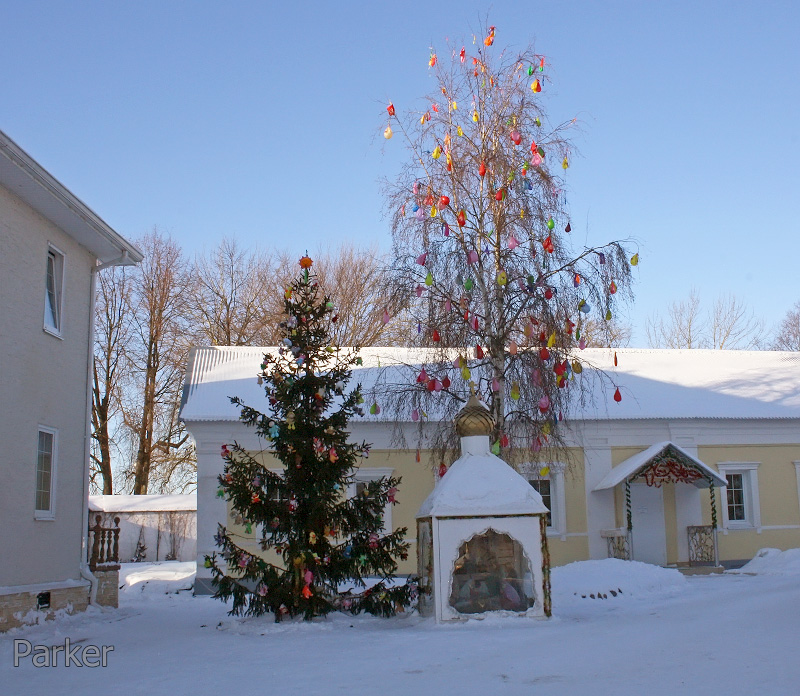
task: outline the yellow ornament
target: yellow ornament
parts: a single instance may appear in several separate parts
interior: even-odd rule
[[[562,163],[562,167],[565,171],[569,167],[568,158],[565,156]]]
[[[471,376],[471,373],[468,367],[463,367],[461,371],[461,375],[464,380],[469,380]]]
[[[605,318],[606,321],[610,321],[612,318],[612,314],[610,310],[610,309],[606,311]]]
[[[315,532],[311,531],[310,533],[309,531],[309,544],[311,545],[315,545],[317,541],[317,537]]]
[[[463,136],[463,131],[461,126],[459,125],[457,128],[457,135],[459,136]]]
[[[441,148],[438,144],[433,151],[432,153],[432,157],[433,159],[437,159],[441,156],[442,152]]]
[[[540,469],[539,474],[541,477],[545,477],[549,474],[550,470],[549,466],[545,466]]]
[[[432,206],[431,209],[430,213],[430,217],[434,218],[435,217],[437,216],[437,211],[438,213],[436,206]]]
[[[478,122],[479,118],[477,110],[476,109],[473,113],[472,119],[474,122]]]
[[[556,341],[556,335],[554,330],[549,337],[547,343],[547,347],[552,349],[555,345]]]
[[[630,260],[630,264],[633,266],[637,266],[639,262],[639,256],[637,252]]]
[[[451,104],[451,106],[453,110],[457,110],[457,102],[453,101]]]
[[[572,370],[574,374],[580,374],[582,371],[582,365],[577,359],[573,361],[572,366]]]
[[[507,283],[508,278],[507,277],[507,273],[504,271],[500,271],[497,276],[497,283],[501,286],[505,286]]]
[[[515,381],[514,381],[511,388],[510,395],[512,399],[516,401],[520,399],[520,393],[519,384]]]
[[[542,426],[542,434],[547,435],[549,435],[551,431],[551,426],[550,421],[545,421]]]
[[[384,138],[388,140],[392,138],[393,134],[393,132],[390,126],[386,126],[388,127],[384,130],[383,136],[384,134]]]

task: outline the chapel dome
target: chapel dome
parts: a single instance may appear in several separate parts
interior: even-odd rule
[[[457,434],[461,437],[480,436],[490,436],[495,426],[495,420],[487,409],[477,398],[473,392],[467,403],[459,412],[454,420]]]

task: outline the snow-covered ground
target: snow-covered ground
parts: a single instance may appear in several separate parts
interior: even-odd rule
[[[428,695],[561,694],[724,694],[795,695],[800,693],[800,662],[795,653],[800,624],[800,550],[781,552],[769,549],[735,574],[685,577],[674,570],[612,560],[576,563],[553,570],[554,618],[545,621],[515,618],[496,618],[442,626],[413,614],[387,620],[336,615],[311,623],[274,623],[264,618],[243,620],[227,617],[225,605],[210,598],[191,596],[192,563],[128,564],[123,567],[119,610],[95,610],[0,635],[0,693],[43,696],[88,693],[103,689],[127,695],[170,696],[231,693],[284,694]],[[34,668],[29,658],[13,669],[13,639],[23,639],[40,644],[63,644],[67,636],[73,644],[114,645],[106,668]]]

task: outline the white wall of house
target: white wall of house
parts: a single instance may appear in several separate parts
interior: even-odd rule
[[[85,434],[87,430],[87,391],[91,295],[91,269],[95,264],[95,256],[13,194],[0,186],[0,355],[0,403],[3,407],[0,422],[0,470],[4,479],[0,491],[0,521],[5,532],[0,536],[0,587],[78,579],[84,513],[82,503],[84,491]],[[57,445],[52,519],[36,519],[34,512],[39,425],[55,430]],[[44,330],[44,318],[48,245],[52,245],[64,254],[64,273],[62,327],[60,338]]]

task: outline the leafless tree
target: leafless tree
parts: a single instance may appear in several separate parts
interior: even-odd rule
[[[123,267],[112,267],[99,272],[97,278],[97,293],[95,309],[95,334],[92,395],[92,430],[91,473],[93,489],[104,494],[113,494],[113,469],[112,448],[115,442],[112,431],[118,415],[122,382],[127,368],[125,351],[131,338],[130,291],[129,272]]]
[[[392,225],[394,263],[388,278],[394,296],[407,298],[410,324],[421,328],[408,337],[409,343],[428,349],[423,371],[412,375],[391,370],[377,389],[387,418],[434,409],[446,422],[466,399],[472,381],[495,417],[495,447],[509,457],[559,442],[560,416],[581,392],[579,351],[584,322],[592,317],[601,322],[611,320],[618,300],[631,297],[630,260],[639,261],[618,241],[591,248],[574,248],[570,238],[571,225],[565,199],[565,173],[575,152],[567,136],[574,122],[551,124],[539,93],[548,89],[549,71],[542,56],[529,47],[517,52],[494,47],[494,28],[476,48],[453,46],[429,59],[434,86],[420,112],[388,108],[387,148],[402,140],[408,151],[407,163],[396,178],[385,182],[386,209]],[[451,428],[440,427],[433,439],[434,456],[452,456]]]
[[[732,294],[719,295],[711,310],[708,318],[710,347],[716,349],[759,349],[763,344],[763,338],[765,325],[763,319],[757,318],[753,312],[743,301]]]
[[[786,314],[779,327],[775,337],[771,346],[773,350],[794,351],[800,351],[800,300],[794,304],[794,305]]]
[[[659,313],[647,320],[646,333],[650,346],[655,348],[688,349],[706,347],[706,340],[704,336],[706,329],[705,323],[701,316],[700,299],[696,289],[692,288],[687,299],[672,302],[667,309],[667,317],[662,317]]]
[[[632,327],[629,322],[616,318],[609,321],[599,321],[595,318],[584,321],[582,335],[588,347],[618,348],[629,347],[632,337]]]
[[[764,322],[756,317],[743,301],[732,294],[720,295],[707,313],[703,314],[700,297],[696,289],[692,288],[688,298],[671,303],[668,308],[666,318],[658,314],[647,320],[646,333],[649,344],[657,348],[686,349],[706,348],[715,349],[757,349],[763,344]]]
[[[187,433],[176,416],[185,366],[189,348],[186,303],[190,283],[181,249],[169,236],[154,230],[140,240],[139,245],[145,256],[143,262],[132,274],[131,300],[133,336],[128,349],[131,369],[135,374],[135,381],[124,410],[125,422],[132,435],[135,454],[128,476],[133,494],[147,494],[152,471],[159,468],[166,470],[193,465],[193,454]]]
[[[234,238],[225,238],[208,254],[196,256],[193,269],[196,286],[189,296],[187,306],[198,343],[225,346],[254,345],[271,345],[276,341],[275,327],[276,319],[270,307],[272,298],[276,293],[275,264],[271,255],[258,251],[246,252]]]

